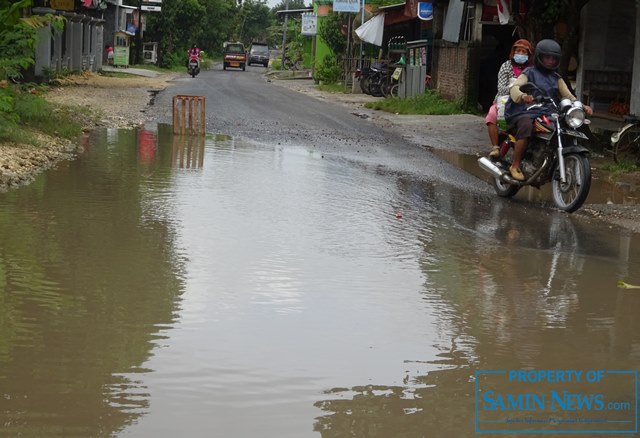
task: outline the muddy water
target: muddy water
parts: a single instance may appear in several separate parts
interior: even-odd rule
[[[603,204],[612,204],[635,205],[640,204],[640,186],[637,180],[626,180],[612,181],[603,177],[599,172],[595,171],[592,174],[592,183],[586,203]],[[488,173],[479,168],[477,161],[479,156],[468,154],[462,154],[429,148],[431,152],[447,161],[456,165],[470,173],[490,183],[491,177]],[[552,199],[551,190],[551,185],[547,184],[540,189],[529,187],[525,187],[519,191],[515,198],[527,199],[529,201],[549,201]]]
[[[208,137],[206,141],[175,140],[162,125],[159,132],[104,131],[87,140],[85,153],[74,162],[62,164],[29,186],[0,196],[0,423],[6,436],[87,436],[356,437],[475,436],[475,388],[478,370],[560,368],[620,370],[635,369],[640,360],[640,292],[616,288],[617,279],[640,284],[639,236],[615,229],[596,229],[569,216],[536,207],[508,208],[508,202],[489,202],[441,183],[382,173],[375,168],[300,148],[247,144],[228,137]],[[606,389],[622,400],[629,396],[628,384],[612,382]],[[506,391],[513,388],[503,382],[495,385]]]

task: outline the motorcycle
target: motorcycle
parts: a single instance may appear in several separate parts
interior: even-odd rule
[[[199,56],[204,53],[201,50],[200,55],[190,54],[187,66],[188,73],[194,78],[200,71],[200,61]]]
[[[386,75],[388,75],[387,64],[382,62],[372,64],[369,68],[360,69],[356,69],[355,76],[359,83],[362,91],[367,94],[377,97],[383,96],[382,90],[382,86],[385,81]]]
[[[557,105],[553,98],[544,95],[535,84],[529,83],[520,86],[520,90],[535,97],[535,103],[528,107],[527,111],[535,110],[541,113],[534,121],[534,131],[521,163],[521,169],[525,177],[524,181],[515,180],[509,172],[515,143],[515,138],[507,132],[502,134],[500,156],[493,161],[486,157],[479,158],[478,163],[481,168],[493,176],[493,185],[498,197],[512,197],[524,186],[532,186],[538,188],[551,181],[553,201],[559,209],[571,213],[581,207],[588,195],[591,183],[591,170],[588,158],[589,150],[582,144],[590,140],[588,136],[578,130],[584,123],[588,125],[590,121],[586,119],[583,104],[577,100],[572,102],[568,99],[562,99]]]

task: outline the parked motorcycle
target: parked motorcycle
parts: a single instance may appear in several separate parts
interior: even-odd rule
[[[584,108],[581,102],[562,99],[558,104],[549,96],[545,96],[535,84],[527,83],[520,87],[521,91],[535,96],[535,103],[526,109],[543,113],[534,121],[534,132],[521,163],[521,169],[525,177],[525,181],[518,181],[511,177],[509,170],[512,158],[515,138],[507,134],[501,144],[501,156],[494,161],[482,156],[478,161],[479,166],[493,176],[493,185],[497,194],[502,197],[513,197],[521,187],[529,185],[538,188],[551,181],[553,201],[558,208],[567,212],[576,211],[584,202],[588,195],[591,183],[591,170],[588,158],[588,149],[582,145],[589,141],[588,136],[578,130],[582,125],[591,123],[585,116]]]
[[[371,67],[357,70],[355,76],[358,80],[362,91],[367,94],[377,97],[383,97],[382,86],[385,82],[387,75],[389,75],[387,68],[387,64],[379,62],[371,65]]]

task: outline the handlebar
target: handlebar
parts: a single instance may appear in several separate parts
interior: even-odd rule
[[[640,124],[640,118],[637,116],[633,114],[628,114],[630,115],[624,116],[624,119],[625,123]]]

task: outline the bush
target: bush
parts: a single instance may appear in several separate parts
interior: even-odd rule
[[[30,127],[47,134],[59,136],[70,139],[77,137],[81,132],[81,126],[77,121],[77,111],[73,111],[69,108],[55,106],[46,101],[42,96],[38,95],[39,89],[31,87],[23,89],[8,87],[0,90],[0,101],[3,107],[9,110],[0,112],[0,140],[17,141],[31,141],[25,138],[20,128],[25,126]]]
[[[401,114],[438,115],[461,114],[466,112],[461,102],[447,100],[443,98],[434,90],[426,90],[424,94],[406,99],[394,97],[366,104],[368,108]]]
[[[338,63],[336,58],[328,55],[324,57],[322,64],[321,64],[316,67],[316,73],[317,79],[325,83],[330,84],[338,82],[342,74],[342,66]]]
[[[181,67],[186,68],[186,59],[187,61],[186,50],[183,54],[173,53],[165,53],[159,61],[158,65],[163,68],[171,69]]]

